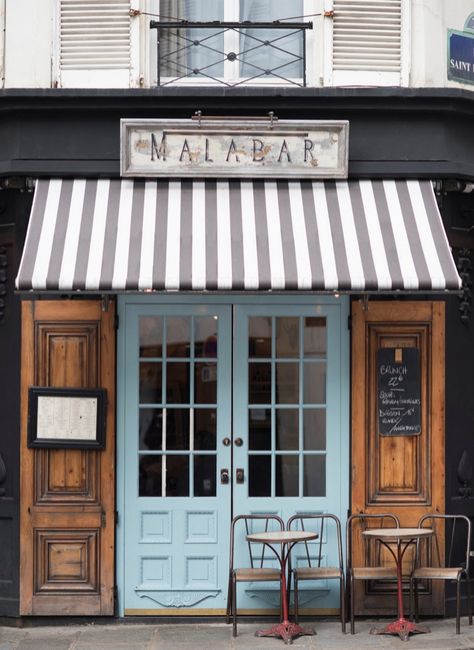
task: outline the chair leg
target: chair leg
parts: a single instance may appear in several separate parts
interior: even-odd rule
[[[233,620],[233,638],[237,637],[237,601],[236,597],[237,587],[237,582],[234,575],[232,582],[232,598]]]
[[[457,580],[456,587],[456,634],[460,634],[460,579],[459,575]]]
[[[350,632],[352,635],[355,634],[354,615],[354,584],[353,577],[351,574],[349,578],[350,582]]]
[[[340,599],[341,619],[342,633],[346,635],[346,622],[345,601],[346,598],[345,593],[345,587],[344,580],[343,576],[340,580]]]
[[[471,587],[470,583],[469,574],[465,572],[466,588],[467,601],[468,617],[469,625],[473,625],[472,620],[473,619],[472,614],[471,593]]]
[[[415,621],[418,622],[419,618],[419,607],[418,588],[418,584],[416,579],[414,579],[414,611]]]
[[[226,618],[226,624],[229,624],[232,613],[232,576],[229,576],[228,589],[227,597]]]
[[[410,576],[409,585],[409,620],[413,622],[413,617],[414,619],[413,612],[413,578],[414,577]]]

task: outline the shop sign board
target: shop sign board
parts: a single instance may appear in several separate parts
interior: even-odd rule
[[[421,387],[420,364],[420,351],[416,348],[379,348],[377,352],[377,366],[378,428],[380,435],[386,436],[409,435],[416,435],[421,433]]]
[[[203,119],[197,120],[121,120],[121,174],[125,177],[214,177],[234,178],[238,177],[297,178],[346,178],[348,167],[348,135],[349,125],[347,121],[278,121],[246,119]]]
[[[464,31],[448,30],[448,79],[464,83],[474,84],[474,14],[471,14],[466,21]]]

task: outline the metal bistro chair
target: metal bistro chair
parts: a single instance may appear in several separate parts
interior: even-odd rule
[[[401,527],[397,515],[387,513],[373,514],[359,513],[350,516],[347,521],[346,528],[346,540],[347,550],[346,554],[347,570],[347,578],[346,582],[349,593],[350,629],[351,634],[355,634],[354,615],[354,581],[359,580],[363,581],[384,580],[396,580],[397,576],[395,565],[387,567],[381,565],[381,543],[377,540],[364,537],[363,531],[368,529]],[[353,550],[356,543],[364,550],[364,564],[360,566],[353,566]]]
[[[472,615],[469,573],[469,566],[471,539],[471,522],[467,516],[461,515],[451,515],[430,513],[421,517],[418,523],[418,527],[424,527],[433,529],[433,536],[420,540],[417,545],[416,562],[410,581],[410,603],[413,596],[413,587],[415,599],[414,608],[416,622],[418,618],[418,580],[440,580],[456,582],[456,634],[460,634],[460,587],[463,577],[466,583],[467,602],[469,625],[472,625]],[[446,524],[450,524],[449,539],[446,537],[446,547],[445,560],[441,555],[440,536],[448,535],[448,528]]]
[[[305,542],[306,560],[306,566],[289,567],[288,578],[288,594],[290,594],[291,576],[294,581],[294,610],[295,622],[298,623],[299,605],[299,582],[309,580],[339,580],[340,586],[340,607],[342,632],[346,633],[345,594],[345,584],[343,562],[341,527],[339,518],[333,514],[326,513],[322,514],[298,514],[291,517],[287,523],[287,529],[291,530],[297,527],[301,530],[310,530],[317,533],[319,537],[313,544]],[[334,531],[338,549],[338,566],[326,566],[321,564],[329,544],[327,537]]]
[[[271,515],[259,514],[257,515],[239,515],[233,518],[231,525],[230,540],[229,577],[226,617],[226,622],[230,623],[231,615],[233,620],[233,637],[237,637],[237,582],[266,582],[275,581],[280,583],[281,577],[280,567],[264,567],[264,561],[275,558],[265,557],[265,545],[262,544],[260,557],[255,556],[256,543],[247,542],[250,566],[239,568],[234,567],[235,526],[240,522],[245,525],[245,536],[255,531],[250,531],[249,522],[259,522],[265,525],[261,532],[271,532],[270,525],[273,521],[279,531],[284,531],[284,521],[277,515]],[[281,601],[280,603],[280,615],[281,613]]]

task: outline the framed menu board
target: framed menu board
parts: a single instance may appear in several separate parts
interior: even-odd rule
[[[101,449],[105,447],[105,435],[106,391],[102,389],[80,389],[29,387],[28,419],[28,447],[83,448]]]
[[[421,433],[421,386],[420,351],[416,348],[379,348],[377,352],[377,393],[378,429],[381,436],[417,435]]]

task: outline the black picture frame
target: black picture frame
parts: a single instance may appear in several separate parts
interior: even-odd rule
[[[31,448],[53,448],[104,449],[106,442],[106,405],[107,401],[105,389],[53,388],[30,386],[28,397],[28,410],[27,445]],[[52,432],[56,429],[55,433],[48,438],[47,432],[48,428]],[[48,422],[50,418],[50,428]]]

